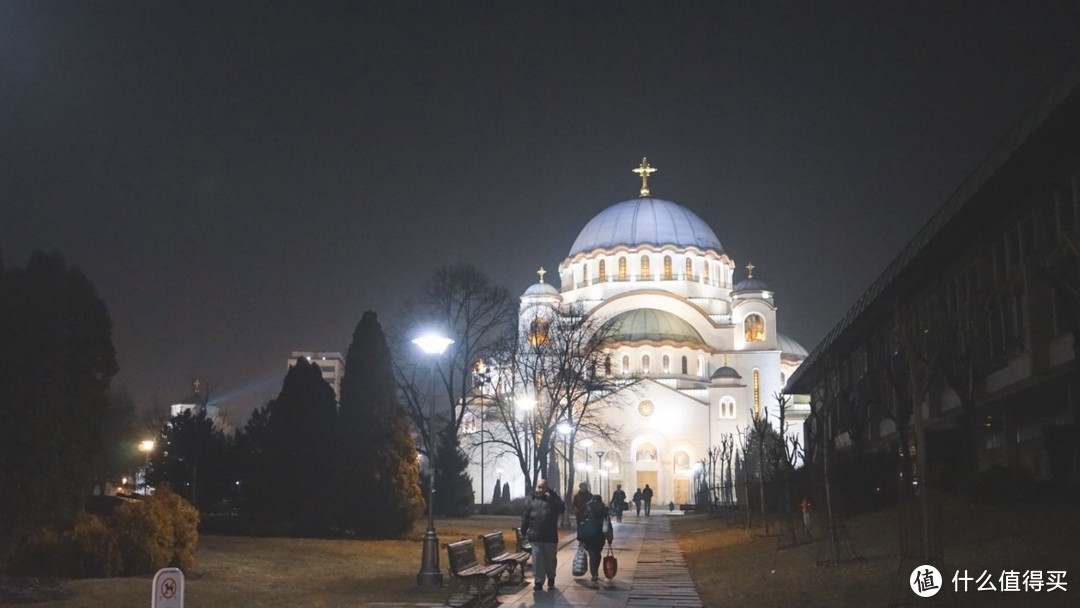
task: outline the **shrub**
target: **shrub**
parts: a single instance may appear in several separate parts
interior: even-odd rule
[[[72,531],[66,535],[72,556],[73,575],[96,577],[114,577],[120,572],[121,558],[118,534],[101,517],[82,513],[78,518]]]
[[[162,488],[143,502],[125,504],[116,511],[113,523],[118,534],[124,574],[149,573],[164,567],[173,566],[188,570],[195,565],[194,549],[197,543],[198,512],[191,504],[166,488]]]
[[[26,574],[39,575],[62,575],[71,571],[73,559],[70,544],[61,532],[51,527],[44,527],[28,534],[16,549],[13,564],[18,572]]]

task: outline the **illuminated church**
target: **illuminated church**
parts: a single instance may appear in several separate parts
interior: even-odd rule
[[[696,463],[706,459],[709,445],[718,445],[722,436],[748,430],[753,416],[768,409],[770,420],[777,420],[775,396],[807,355],[803,347],[780,333],[774,294],[747,263],[745,279],[735,282],[736,264],[708,224],[690,210],[674,202],[650,196],[648,176],[655,171],[644,158],[635,172],[642,178],[641,197],[613,204],[582,227],[558,270],[559,287],[545,281],[544,271],[520,298],[519,326],[524,332],[538,319],[575,309],[614,331],[609,342],[613,373],[643,378],[631,393],[620,398],[621,405],[605,410],[605,421],[620,429],[621,444],[611,445],[578,437],[575,461],[590,468],[576,472],[577,481],[590,480],[595,492],[598,470],[603,472],[604,494],[620,483],[629,495],[648,484],[655,490],[654,503],[690,503]],[[510,461],[503,463],[486,462],[482,495],[479,466],[471,470],[478,502],[489,502],[495,470],[517,496],[524,488],[519,469]],[[805,400],[797,398],[788,410],[789,432],[799,433],[810,408]]]

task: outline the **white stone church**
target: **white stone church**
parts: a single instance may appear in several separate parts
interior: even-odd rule
[[[705,459],[710,445],[717,445],[723,435],[747,431],[753,416],[767,409],[774,423],[778,415],[775,396],[807,355],[805,348],[780,333],[775,295],[747,263],[744,279],[735,283],[736,263],[709,226],[689,208],[650,195],[647,179],[654,170],[644,158],[636,171],[642,178],[641,197],[612,205],[594,217],[580,231],[558,269],[559,288],[541,278],[521,295],[519,326],[525,331],[536,317],[578,309],[617,330],[610,355],[614,372],[644,378],[622,405],[606,410],[607,422],[621,428],[622,444],[608,445],[577,436],[576,481],[589,480],[595,492],[601,480],[605,496],[620,483],[629,495],[648,484],[655,490],[654,504],[689,503],[696,463]],[[489,454],[482,467],[477,456],[471,470],[477,502],[490,502],[496,477],[509,484],[512,496],[520,496],[524,486],[520,470],[510,458],[494,462]],[[802,422],[810,411],[805,399],[796,398],[788,410],[789,432],[801,436]]]

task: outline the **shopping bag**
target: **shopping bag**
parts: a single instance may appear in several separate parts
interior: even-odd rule
[[[605,537],[609,536],[612,531],[611,525],[610,518],[606,517],[603,520],[602,528],[602,532]]]
[[[618,564],[617,559],[614,555],[610,544],[608,546],[608,555],[603,558],[602,563],[604,574],[607,579],[613,579],[616,575],[618,568]]]
[[[584,545],[580,543],[572,564],[572,576],[581,576],[585,574],[587,570],[587,553]]]

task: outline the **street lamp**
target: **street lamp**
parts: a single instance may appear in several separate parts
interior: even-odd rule
[[[439,567],[438,538],[434,527],[433,514],[433,506],[435,475],[435,466],[434,455],[435,447],[433,422],[436,379],[436,360],[454,340],[435,334],[426,334],[411,341],[416,345],[426,354],[431,355],[431,394],[429,400],[427,427],[428,433],[428,460],[429,472],[428,505],[428,525],[422,543],[422,561],[417,576],[418,586],[442,586],[443,578]]]
[[[144,494],[146,494],[149,487],[149,484],[147,478],[149,467],[151,454],[157,445],[154,439],[148,439],[140,442],[137,449],[145,454],[145,463],[143,471],[143,476]],[[135,480],[135,484],[137,487],[137,480]]]
[[[597,476],[598,480],[598,489],[601,496],[603,496],[603,492],[601,476],[602,472],[602,458],[605,452],[601,450],[597,450],[596,453],[598,460]]]

